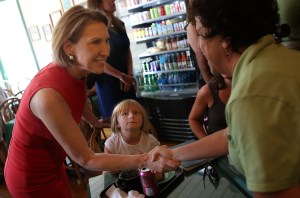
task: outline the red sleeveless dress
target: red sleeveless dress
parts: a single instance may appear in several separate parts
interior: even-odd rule
[[[71,192],[64,164],[66,153],[45,126],[31,111],[29,107],[32,96],[39,90],[43,88],[50,88],[54,89],[61,94],[71,109],[74,120],[79,123],[81,119],[86,98],[85,80],[78,80],[69,75],[65,68],[63,68],[54,63],[51,63],[44,68],[34,77],[23,95],[20,106],[17,113],[11,141],[10,143],[8,156],[5,167],[5,180],[8,188],[13,197],[20,197],[24,198],[29,197],[33,198],[62,197],[67,198],[71,197]]]

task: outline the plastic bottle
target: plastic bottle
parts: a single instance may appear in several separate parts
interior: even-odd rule
[[[164,68],[165,60],[163,55],[161,55],[159,56],[160,64],[160,68],[163,72],[165,69]]]
[[[166,22],[167,28],[167,32],[170,33],[174,32],[173,25],[171,21],[172,20],[167,20]]]
[[[193,68],[194,67],[193,64],[190,54],[190,51],[186,51],[187,59],[187,67],[189,68]]]
[[[172,50],[172,48],[171,41],[169,37],[166,37],[166,46],[167,50]]]
[[[165,54],[164,57],[165,61],[164,64],[164,68],[165,70],[169,70],[169,58],[168,54]]]
[[[158,89],[158,83],[157,74],[153,74],[152,77],[152,89],[153,91],[157,91]]]
[[[143,82],[144,86],[144,91],[147,92],[149,91],[148,87],[149,89],[148,84],[148,75],[144,75],[143,77],[144,83]]]
[[[148,87],[148,91],[151,92],[153,91],[153,84],[151,75],[147,75]]]
[[[174,52],[172,55],[173,59],[173,70],[177,70],[178,69],[177,56]]]
[[[162,24],[159,22],[156,23],[157,31],[158,35],[162,35]]]
[[[173,70],[173,58],[172,54],[168,54],[169,59],[168,57],[169,60],[168,67],[169,70]]]
[[[158,18],[159,16],[158,8],[156,6],[154,9],[153,7],[154,13],[154,18]]]
[[[171,13],[170,4],[166,4],[164,7],[166,15],[172,14]]]
[[[186,60],[187,60],[185,52],[181,52],[181,62],[182,68],[187,68],[187,64]]]
[[[161,23],[162,29],[162,34],[167,34],[168,32],[167,33],[167,28],[166,21],[163,20]]]
[[[177,48],[179,49],[182,48],[181,39],[181,38],[178,34],[176,37]]]
[[[180,53],[176,53],[177,59],[178,69],[181,69],[182,68],[182,64],[181,57]]]
[[[157,29],[156,23],[152,23],[151,25],[152,31],[153,36],[156,36],[158,34]]]
[[[176,37],[175,39],[172,35],[171,37],[171,41],[172,47],[173,50],[178,48],[177,43]]]

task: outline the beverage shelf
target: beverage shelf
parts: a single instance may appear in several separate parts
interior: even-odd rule
[[[145,52],[139,55],[139,58],[145,58],[157,55],[165,54],[168,53],[168,54],[171,53],[176,52],[189,51],[190,48],[188,47],[186,48],[181,48],[173,50],[166,50],[153,53],[151,53]]]
[[[147,1],[149,2],[139,4],[129,7],[128,8],[128,12],[137,12],[146,8],[148,8],[161,5],[171,2],[175,1],[173,0],[161,0],[163,1],[157,0],[153,0],[151,1]]]
[[[170,70],[156,71],[147,72],[143,72],[143,75],[156,74],[166,73],[181,72],[189,71],[193,71],[196,69],[194,68],[181,68],[183,69]]]
[[[149,24],[155,22],[157,22],[169,19],[179,17],[177,16],[182,16],[186,15],[186,12],[179,12],[177,13],[161,16],[160,17],[147,20],[142,21],[131,25],[133,27],[131,28],[136,28],[142,26],[146,26],[144,25],[148,23]]]
[[[160,91],[161,90],[149,92],[141,91],[140,95],[141,97],[152,98],[173,99],[171,98],[177,98],[177,99],[181,97],[185,98],[186,97],[195,97],[197,93],[198,89],[197,83],[186,83],[184,84],[189,84],[193,86],[189,88],[179,89],[181,88],[175,89],[164,90]],[[173,86],[175,85],[170,85]],[[177,84],[176,86],[178,86]]]
[[[139,39],[134,40],[139,44],[139,43],[143,43],[149,41],[160,38],[164,38],[170,36],[172,36],[180,34],[186,34],[187,31],[176,31],[178,32],[173,32],[166,34],[157,35],[149,37],[146,37]]]

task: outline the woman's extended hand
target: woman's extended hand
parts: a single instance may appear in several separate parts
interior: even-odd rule
[[[173,170],[176,170],[180,164],[180,161],[177,160],[173,158],[173,155],[172,150],[168,149],[168,147],[166,146],[158,146],[156,147],[148,153],[149,157],[149,160],[148,164],[149,164],[148,168],[160,172],[165,172]]]

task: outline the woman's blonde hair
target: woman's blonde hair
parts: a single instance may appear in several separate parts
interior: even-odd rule
[[[69,67],[72,63],[67,54],[63,51],[63,46],[66,41],[70,41],[73,43],[77,43],[81,37],[84,30],[87,25],[92,22],[99,22],[104,23],[107,27],[108,21],[105,15],[98,10],[88,9],[78,5],[71,8],[66,12],[65,12],[56,25],[53,32],[52,39],[52,46],[53,60],[59,65],[63,67]]]
[[[137,108],[140,109],[142,116],[143,119],[141,128],[141,132],[148,133],[149,133],[149,122],[145,109],[136,101],[131,99],[127,99],[122,101],[118,104],[117,104],[113,111],[111,118],[111,127],[113,132],[118,133],[116,132],[121,132],[119,127],[118,126],[118,119],[117,121],[118,116],[124,112],[128,112],[131,109],[135,107],[139,107]]]

